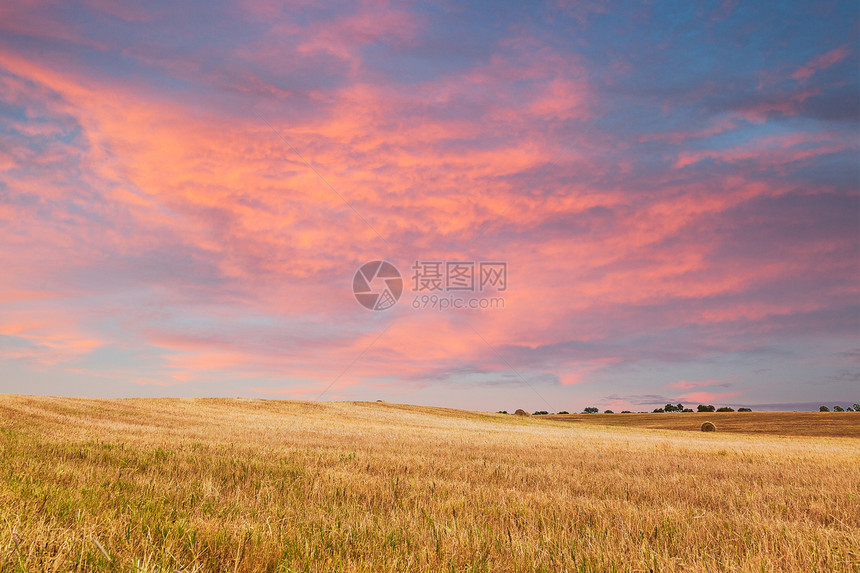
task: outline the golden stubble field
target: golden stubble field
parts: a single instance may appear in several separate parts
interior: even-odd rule
[[[230,399],[163,399],[101,400],[0,395],[0,571],[660,571],[857,571],[860,566],[860,441],[856,437],[798,436],[693,432],[581,423],[379,403],[311,403]]]
[[[860,438],[860,412],[724,412],[701,413],[688,413],[598,414],[575,414],[540,416],[543,418],[568,422],[633,427],[645,429],[665,429],[691,431],[701,428],[702,422],[709,421],[714,423],[720,432],[791,436],[842,437]]]

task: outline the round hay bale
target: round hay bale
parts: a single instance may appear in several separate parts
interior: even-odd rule
[[[518,409],[515,411],[515,415],[520,416],[529,416],[530,414],[524,410],[522,409]]]
[[[712,432],[716,431],[716,429],[715,425],[711,422],[704,422],[701,427],[702,432]]]

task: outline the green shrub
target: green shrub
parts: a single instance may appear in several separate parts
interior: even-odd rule
[[[603,412],[606,414],[611,414],[615,413],[611,410],[608,409]]]
[[[633,412],[626,410],[625,410],[620,413],[625,414],[629,414]]]
[[[570,413],[567,411],[561,411],[557,413],[560,415],[566,415]]]
[[[499,411],[496,413],[503,414],[508,414],[508,412],[504,410],[500,411]]]
[[[737,409],[738,412],[752,412],[752,408],[742,407]]]
[[[586,407],[583,411],[583,413],[590,414],[599,412],[598,408],[594,407]]]
[[[546,415],[549,413],[546,411],[535,411],[533,415]]]
[[[735,410],[733,408],[729,407],[721,407],[716,410],[718,412],[734,412]]]
[[[828,412],[830,411],[828,407],[821,405],[819,409],[820,412]]]
[[[664,409],[662,408],[655,408],[652,413],[663,413],[664,411]]]
[[[712,405],[703,405],[701,404],[697,406],[697,411],[700,412],[714,412],[716,408]]]
[[[833,408],[833,411],[836,412],[843,412],[844,410],[841,406],[837,405],[836,404]]]

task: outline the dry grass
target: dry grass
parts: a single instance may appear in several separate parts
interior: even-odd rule
[[[694,431],[699,430],[704,422],[709,421],[714,423],[718,432],[777,435],[788,436],[843,437],[860,438],[860,412],[801,412],[797,413],[777,412],[722,412],[701,413],[690,413],[594,414],[576,414],[543,416],[543,418],[568,422],[594,424],[618,427]]]
[[[542,419],[374,403],[304,403],[242,400],[96,400],[1,396],[0,405],[0,570],[7,571],[662,571],[853,571],[860,562],[860,441],[849,438],[801,438],[655,430],[557,422]]]

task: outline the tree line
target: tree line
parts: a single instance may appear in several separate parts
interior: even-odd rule
[[[739,407],[736,411],[733,407],[723,406],[718,408],[713,405],[709,405],[699,404],[696,408],[695,412],[752,412],[753,410],[747,407]],[[656,408],[651,413],[670,413],[674,412],[685,413],[690,413],[695,411],[691,408],[685,407],[682,403],[674,404],[669,403],[662,407]],[[855,404],[844,408],[838,405],[833,406],[832,411],[837,412],[860,412],[860,404]],[[583,409],[582,413],[587,414],[594,414],[599,413],[599,409],[595,407],[590,406]],[[534,411],[533,415],[550,415],[551,413],[545,410]],[[822,405],[819,410],[821,412],[831,412],[830,407]],[[555,415],[568,415],[568,411],[563,410],[556,413]],[[613,410],[608,409],[603,411],[606,414],[615,414]],[[634,413],[628,410],[625,410],[619,413],[625,414]],[[509,414],[504,410],[496,412],[502,414]]]

